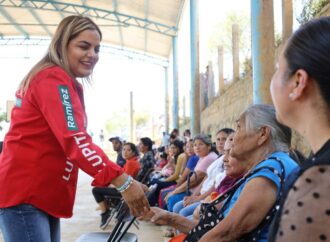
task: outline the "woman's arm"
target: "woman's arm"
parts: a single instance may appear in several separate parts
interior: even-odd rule
[[[208,190],[202,194],[200,194],[200,189],[202,186],[202,184],[200,184],[197,189],[196,189],[192,195],[193,196],[188,196],[184,198],[183,202],[184,206],[187,206],[196,202],[197,202],[201,201],[207,197],[215,190],[213,186]]]
[[[180,215],[166,211],[157,207],[152,207],[150,211],[146,214],[138,218],[141,220],[150,221],[153,223],[160,225],[168,225],[174,227],[174,228],[179,230],[184,233],[187,233],[197,225],[197,221],[195,220],[190,220]]]
[[[239,238],[243,235],[251,231],[259,225],[265,217],[276,201],[277,189],[275,184],[269,180],[263,177],[258,177],[250,180],[246,185],[239,197],[237,201],[228,214],[223,220],[201,238],[200,242],[210,242],[233,241]]]
[[[175,164],[175,169],[174,174],[163,180],[166,182],[174,181],[177,180],[180,174],[182,167],[182,158],[180,161],[179,159],[176,165]]]
[[[177,186],[179,186],[184,182],[185,182],[187,178],[191,171],[190,169],[186,167],[181,175],[177,181]]]
[[[190,178],[190,186],[191,188],[196,186],[199,185],[206,175],[206,174],[200,171],[196,171],[196,175],[192,175]],[[179,186],[173,191],[171,193],[172,195],[181,193],[186,191],[187,187],[187,180]]]

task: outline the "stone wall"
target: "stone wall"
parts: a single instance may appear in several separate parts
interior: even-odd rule
[[[226,85],[225,90],[221,95],[216,96],[210,104],[201,113],[201,132],[204,133],[211,134],[214,138],[214,136],[219,129],[226,127],[235,128],[235,121],[239,116],[240,113],[250,105],[253,103],[253,93],[252,74],[251,72],[247,74],[245,78],[228,84]],[[310,148],[306,140],[299,135],[295,132],[293,132],[292,147],[299,150],[307,156],[310,152]],[[327,4],[321,11],[316,17],[325,16],[330,16],[330,4]],[[280,45],[275,52],[276,60],[280,52],[283,45]],[[188,128],[189,124],[185,124],[186,128]]]
[[[226,84],[224,92],[219,97],[219,95],[214,98],[211,104],[201,112],[201,132],[210,134],[214,135],[220,128],[228,127],[235,128],[235,121],[239,116],[240,113],[250,105],[252,104],[252,84],[251,73],[246,78],[239,80]]]
[[[227,127],[235,129],[235,121],[239,117],[240,113],[244,111],[247,107],[253,103],[253,91],[252,74],[248,72],[248,75],[243,79],[230,83],[226,85],[225,90],[221,96],[216,96],[211,104],[201,112],[201,132],[204,133],[210,134],[214,137],[217,131],[222,128]],[[300,136],[294,132],[292,142],[292,148],[298,149],[307,156],[310,152],[310,148],[306,141]]]

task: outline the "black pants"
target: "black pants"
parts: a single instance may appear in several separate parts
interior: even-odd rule
[[[117,190],[117,189],[109,187],[94,187],[92,190],[93,195],[97,203],[99,203],[105,201],[106,196],[107,197],[115,199],[120,199],[121,197],[120,191],[119,193]]]

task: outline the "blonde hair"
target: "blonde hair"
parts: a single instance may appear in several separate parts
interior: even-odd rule
[[[84,16],[78,15],[73,15],[67,17],[62,20],[58,26],[52,39],[47,52],[45,56],[36,64],[32,68],[26,76],[24,77],[19,86],[19,92],[23,95],[25,94],[29,86],[31,81],[36,74],[40,71],[44,69],[55,65],[60,67],[66,71],[70,76],[74,76],[72,72],[69,67],[67,52],[67,48],[71,40],[75,38],[82,32],[86,30],[96,30],[99,34],[102,40],[102,35],[101,31],[97,25],[89,18]],[[84,78],[87,82],[91,81],[89,77]]]

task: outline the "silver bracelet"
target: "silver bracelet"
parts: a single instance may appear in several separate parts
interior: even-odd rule
[[[133,178],[130,176],[128,176],[128,178],[123,185],[117,188],[116,189],[121,193],[125,191],[130,187],[133,182]]]

